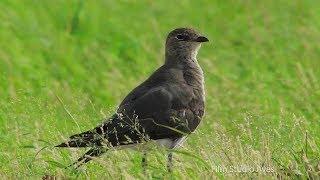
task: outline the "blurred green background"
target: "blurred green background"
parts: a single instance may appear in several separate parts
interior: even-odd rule
[[[64,178],[106,178],[115,177],[120,179],[143,178],[171,178],[178,179],[219,178],[223,179],[230,176],[251,177],[316,177],[320,170],[320,68],[320,3],[316,0],[279,0],[261,1],[247,0],[152,1],[127,1],[35,0],[0,0],[0,175],[5,178],[39,178],[46,174]],[[167,33],[176,27],[193,27],[208,37],[211,42],[202,47],[197,58],[205,73],[206,93],[206,115],[199,128],[174,155],[174,174],[167,174],[166,165],[165,150],[157,149],[150,154],[147,174],[143,175],[140,165],[141,153],[131,150],[124,150],[111,152],[89,164],[77,172],[63,169],[85,150],[71,150],[50,148],[55,144],[72,134],[89,129],[100,123],[102,119],[112,114],[127,93],[146,78],[163,63],[164,53],[164,43]],[[273,172],[237,173],[220,172],[216,167],[231,167],[241,165],[260,167],[270,167]],[[43,147],[49,147],[40,152]]]

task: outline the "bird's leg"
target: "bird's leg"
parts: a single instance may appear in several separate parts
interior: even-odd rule
[[[147,153],[145,152],[143,152],[142,160],[141,164],[142,162],[143,173],[145,174],[146,173],[147,161]]]
[[[172,161],[173,156],[172,152],[169,152],[168,154],[167,169],[170,174],[172,171],[173,164]]]

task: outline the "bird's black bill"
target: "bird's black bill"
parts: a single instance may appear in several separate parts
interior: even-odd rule
[[[207,38],[203,36],[199,36],[196,40],[196,42],[208,42],[209,41],[208,38]]]

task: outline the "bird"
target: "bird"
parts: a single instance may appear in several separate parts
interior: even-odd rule
[[[93,129],[77,134],[70,136],[67,141],[57,145],[55,147],[77,148],[90,147],[88,151],[70,166],[77,168],[112,149],[120,147],[133,147],[140,144],[144,144],[151,141],[170,150],[180,146],[185,140],[189,134],[193,133],[200,123],[204,115],[205,107],[204,73],[199,64],[197,59],[197,55],[202,43],[209,41],[208,38],[191,28],[176,28],[170,32],[167,36],[165,44],[165,54],[164,63],[143,82],[131,91],[123,100],[118,107],[116,111],[110,118],[104,119],[102,123]],[[173,158],[172,151],[168,151],[167,160],[167,168],[170,173],[173,165],[172,160]],[[146,157],[146,152],[144,152],[141,163],[144,168],[147,166]]]

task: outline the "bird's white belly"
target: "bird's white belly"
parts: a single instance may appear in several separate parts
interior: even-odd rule
[[[160,139],[152,141],[153,142],[154,142],[158,145],[162,147],[168,148],[169,149],[173,149],[178,147],[182,145],[185,140],[186,140],[187,136],[186,136],[179,138],[175,140],[173,140],[168,138],[164,139]],[[148,144],[150,144],[150,142],[146,142],[148,143],[138,144],[136,144],[122,145],[114,147],[114,149],[123,149],[127,148],[134,149],[148,149]]]
[[[179,138],[175,140],[169,139],[170,138],[165,139],[161,139],[154,141],[161,146],[163,146],[170,149],[173,149],[179,146],[181,146],[186,139],[186,136]]]

